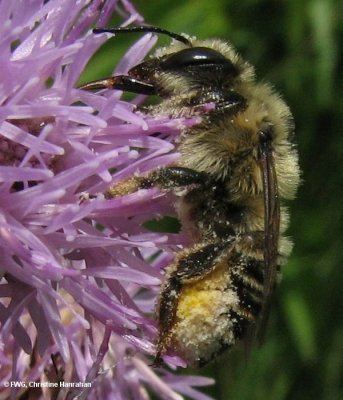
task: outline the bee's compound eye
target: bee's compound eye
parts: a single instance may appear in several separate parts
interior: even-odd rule
[[[238,72],[232,63],[228,59],[218,52],[212,49],[204,47],[191,47],[172,54],[166,57],[161,63],[162,69],[167,70],[182,70],[188,67],[196,67],[219,66],[223,68],[229,72],[233,74],[237,74]]]

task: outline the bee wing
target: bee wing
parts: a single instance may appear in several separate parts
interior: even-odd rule
[[[276,175],[274,159],[271,142],[269,139],[260,143],[259,148],[259,159],[263,184],[264,204],[264,277],[263,299],[261,316],[257,324],[248,329],[245,340],[245,344],[246,358],[249,358],[252,344],[254,342],[257,332],[259,342],[262,343],[264,338],[265,330],[269,314],[271,301],[277,280],[278,264],[278,244],[280,224],[280,205],[278,193],[277,175]]]
[[[278,186],[273,153],[272,148],[271,141],[267,140],[260,143],[259,153],[263,184],[264,200],[264,220],[265,224],[264,235],[264,261],[265,265],[264,280],[263,301],[260,328],[259,326],[260,337],[263,337],[263,333],[268,317],[271,300],[276,284],[278,268],[278,244],[280,224],[280,203],[278,193]]]

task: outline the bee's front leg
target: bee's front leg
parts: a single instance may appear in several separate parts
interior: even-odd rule
[[[196,171],[188,168],[174,166],[172,167],[166,167],[158,169],[145,176],[135,176],[111,186],[105,193],[105,197],[108,199],[133,193],[140,189],[147,189],[156,186],[162,189],[173,189],[173,188],[191,185],[204,185],[211,181],[209,177],[206,173]]]

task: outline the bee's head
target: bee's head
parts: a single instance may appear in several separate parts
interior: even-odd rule
[[[109,32],[114,33],[145,32],[152,32],[165,34],[173,38],[173,42],[168,46],[158,49],[152,57],[130,69],[126,76],[120,76],[92,82],[81,87],[83,89],[114,88],[144,94],[156,94],[162,97],[177,95],[181,98],[185,96],[200,95],[205,98],[207,93],[215,93],[219,96],[226,91],[235,90],[236,84],[250,81],[254,75],[252,66],[243,60],[229,44],[219,40],[199,40],[167,31],[160,28],[149,26],[137,26],[139,27],[108,29],[94,29],[95,33]]]
[[[203,41],[195,39],[187,38],[188,43],[176,41],[174,40],[170,46],[158,49],[154,56],[132,68],[127,74],[136,79],[142,80],[155,86],[157,94],[164,96],[168,96],[174,93],[185,94],[193,90],[197,91],[220,90],[229,90],[237,83],[250,81],[253,76],[253,69],[251,65],[243,60],[229,44],[219,40],[207,40]]]

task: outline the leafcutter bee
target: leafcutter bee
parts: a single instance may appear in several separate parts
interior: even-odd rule
[[[168,349],[173,350],[193,366],[201,366],[212,360],[221,352],[247,336],[266,319],[271,298],[276,285],[279,268],[290,254],[291,244],[283,235],[288,222],[288,213],[280,204],[282,200],[294,198],[299,181],[298,155],[291,138],[293,127],[292,116],[287,106],[270,84],[256,82],[253,67],[241,58],[230,44],[218,39],[199,40],[151,26],[140,26],[130,28],[96,29],[94,33],[151,32],[166,34],[174,39],[170,45],[160,49],[150,58],[130,69],[126,75],[115,76],[88,83],[80,88],[88,90],[106,88],[159,96],[160,103],[145,108],[150,115],[192,116],[201,112],[201,122],[185,130],[177,147],[182,156],[176,164],[157,169],[144,176],[136,176],[109,188],[106,194],[108,198],[156,186],[162,190],[173,191],[183,190],[176,209],[184,230],[189,234],[193,244],[178,253],[173,263],[167,267],[159,298],[157,309],[158,332],[156,358],[157,364]],[[205,107],[212,103],[215,108]]]

